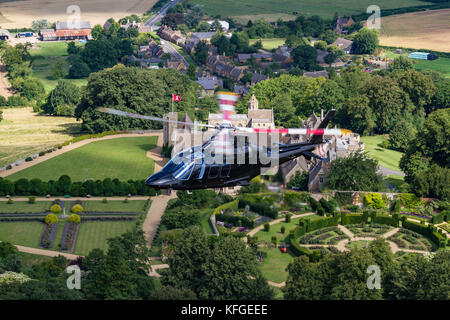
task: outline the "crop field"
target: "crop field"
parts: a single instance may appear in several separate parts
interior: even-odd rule
[[[214,16],[219,15],[223,18],[230,17],[241,23],[246,23],[250,20],[254,20],[262,18],[275,21],[279,18],[287,20],[295,18],[294,12],[308,16],[317,15],[329,19],[333,18],[335,11],[339,14],[359,14],[365,12],[367,7],[375,3],[382,8],[387,9],[413,6],[418,5],[426,5],[426,2],[415,0],[398,0],[394,1],[382,0],[375,1],[367,0],[339,0],[335,1],[319,0],[279,0],[275,1],[271,0],[191,0],[191,4],[198,4],[203,5],[205,10],[209,15]]]
[[[74,251],[75,254],[88,255],[91,250],[95,248],[106,250],[108,245],[107,243],[107,239],[118,236],[128,231],[130,231],[135,224],[135,221],[89,221],[81,224],[80,226]]]
[[[64,73],[64,77],[67,77],[69,69],[69,65],[67,61],[67,42],[50,42],[48,43],[40,43],[35,45],[30,51],[30,53],[33,57],[33,61],[31,66],[33,71],[33,76],[40,80],[42,82],[47,93],[56,87],[58,80],[53,78],[51,74],[53,66],[58,63],[62,63],[62,68]],[[87,77],[82,79],[67,79],[76,85],[81,86],[87,84]]]
[[[435,10],[395,15],[386,17],[381,19],[380,42],[381,45],[390,46],[395,46],[408,48],[425,49],[446,52],[450,52],[450,9],[444,9],[440,10]]]
[[[381,135],[376,136],[371,136],[361,137],[361,141],[365,143],[365,151],[367,151],[369,156],[379,162],[379,165],[385,168],[401,172],[401,170],[399,167],[399,163],[400,159],[403,154],[400,152],[388,149],[384,149],[378,145],[387,138]]]
[[[280,46],[284,45],[285,41],[285,39],[283,38],[275,38],[271,39],[251,39],[250,41],[250,45],[252,45],[259,40],[261,40],[263,47],[263,49],[270,50],[278,48]]]
[[[72,5],[77,5],[80,9],[81,21],[90,21],[92,26],[99,24],[103,25],[104,22],[111,17],[118,19],[125,16],[133,14],[142,15],[155,4],[158,0],[130,0],[126,1],[118,0],[97,0],[93,1],[89,0],[26,0],[22,1],[0,1],[1,22],[3,28],[16,28],[31,27],[32,20],[45,19],[51,22],[60,21],[66,21],[71,13],[67,14],[68,7]]]
[[[92,142],[76,149],[72,150],[23,170],[8,177],[12,181],[22,178],[39,178],[44,181],[53,180],[57,180],[60,176],[65,174],[70,176],[73,181],[83,181],[90,179],[118,178],[119,180],[126,181],[130,179],[145,179],[154,173],[154,161],[146,156],[148,150],[155,148],[157,141],[157,137],[125,137]]]
[[[0,167],[4,166],[20,159],[26,158],[31,155],[68,140],[79,134],[81,122],[77,122],[75,118],[65,117],[55,117],[39,115],[33,112],[30,106],[25,108],[18,108],[2,109],[4,121],[0,122]]]

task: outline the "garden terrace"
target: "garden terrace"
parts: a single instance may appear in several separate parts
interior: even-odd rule
[[[435,247],[431,241],[425,237],[413,231],[406,229],[401,229],[396,233],[387,239],[390,240],[397,244],[400,248],[407,249],[416,250],[433,251],[434,246]]]
[[[325,244],[334,245],[342,240],[350,238],[346,235],[345,235],[343,231],[336,227],[330,227],[328,228],[323,228],[307,234],[300,238],[299,240],[301,244]]]
[[[356,236],[359,237],[376,237],[381,235],[394,229],[394,227],[388,225],[376,224],[358,224],[360,225],[354,224],[356,225],[350,225],[346,227]]]

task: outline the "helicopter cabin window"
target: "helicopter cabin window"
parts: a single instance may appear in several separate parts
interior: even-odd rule
[[[192,176],[195,179],[202,179],[204,175],[205,169],[205,165],[200,164],[196,164],[193,171]]]
[[[220,176],[223,177],[229,177],[230,173],[231,167],[230,165],[224,165],[222,168]]]
[[[192,163],[186,166],[180,171],[176,177],[177,179],[184,180],[189,180],[190,176],[191,176],[194,166],[194,164]]]
[[[215,165],[211,166],[209,170],[209,174],[208,177],[211,178],[217,178],[219,173],[220,167],[218,166],[213,166]]]

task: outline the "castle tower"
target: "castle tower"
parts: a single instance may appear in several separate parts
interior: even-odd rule
[[[259,103],[257,99],[254,94],[253,94],[248,102],[248,108],[249,112],[251,110],[258,110],[258,105]]]
[[[172,145],[174,144],[173,137],[173,133],[177,128],[177,124],[170,122],[164,122],[163,125],[163,143],[169,143],[167,144]],[[178,120],[178,114],[175,112],[170,112],[172,113],[167,114],[163,117],[165,120],[176,121]]]

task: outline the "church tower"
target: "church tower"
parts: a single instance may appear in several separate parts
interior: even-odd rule
[[[258,110],[258,105],[259,103],[257,99],[254,94],[253,94],[249,100],[248,103],[248,108],[249,112],[251,110]]]

